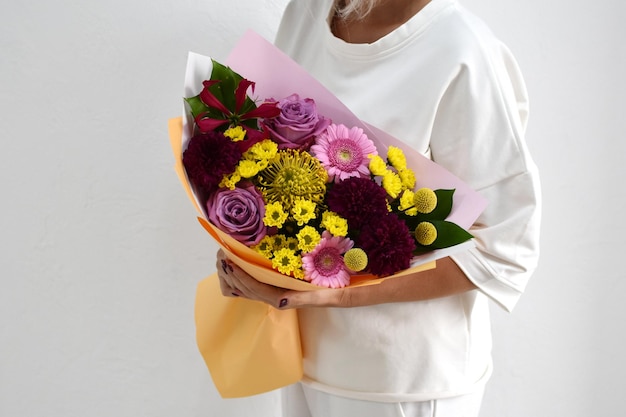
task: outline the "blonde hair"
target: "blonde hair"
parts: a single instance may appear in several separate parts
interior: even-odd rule
[[[343,19],[361,19],[371,12],[372,8],[381,0],[335,0],[335,11],[337,16]]]

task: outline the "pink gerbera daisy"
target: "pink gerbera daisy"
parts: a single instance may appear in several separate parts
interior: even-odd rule
[[[349,128],[344,125],[331,124],[325,131],[318,136],[315,143],[311,148],[313,155],[320,160],[327,171],[329,176],[329,181],[334,180],[336,182],[352,177],[368,177],[370,173],[368,166],[369,162],[368,155],[376,155],[378,154],[375,146],[361,128],[355,127]]]
[[[302,256],[302,262],[305,275],[305,279],[319,286],[331,288],[339,288],[347,286],[350,281],[350,274],[344,263],[343,254],[353,247],[353,240],[343,237],[336,237],[325,231],[322,235],[322,239],[314,250]]]

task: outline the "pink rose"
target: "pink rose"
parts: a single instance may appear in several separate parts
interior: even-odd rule
[[[234,190],[224,189],[220,189],[214,193],[212,195],[207,202],[207,208],[210,221],[218,228],[231,236],[235,239],[248,246],[256,245],[266,235],[267,229],[263,222],[265,214],[265,204],[261,194],[253,185],[243,188],[235,188]]]
[[[309,98],[301,99],[298,94],[294,94],[278,101],[278,106],[280,110],[280,114],[275,118],[265,120],[265,125],[269,129],[271,136],[278,144],[280,149],[290,148],[295,149],[308,150],[317,135],[318,135],[328,127],[331,121],[323,116],[318,115],[314,100]]]

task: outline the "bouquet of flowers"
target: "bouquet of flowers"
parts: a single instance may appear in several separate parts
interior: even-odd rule
[[[331,117],[317,113],[315,98],[303,98],[296,92],[278,99],[249,97],[256,84],[213,59],[210,79],[203,80],[201,92],[186,100],[193,123],[193,134],[182,157],[187,175],[210,223],[239,242],[264,256],[274,269],[285,275],[323,287],[339,288],[349,285],[351,276],[363,271],[382,278],[409,268],[415,255],[463,243],[472,237],[467,231],[446,219],[452,210],[454,190],[416,188],[415,173],[407,164],[404,152],[399,147],[389,146],[385,158],[361,127],[333,123]]]
[[[183,117],[170,120],[170,137],[176,163],[175,168],[185,190],[200,214],[198,220],[234,262],[261,282],[281,287],[298,290],[377,284],[383,280],[435,267],[434,260],[473,245],[467,230],[486,206],[484,199],[444,169],[391,136],[363,122],[297,64],[260,36],[249,31],[231,52],[224,65],[204,56],[190,53],[187,68]],[[198,345],[221,396],[228,398],[258,394],[296,382],[302,377],[302,359],[296,310],[281,310],[250,300],[222,296],[214,275],[198,284],[195,313]]]

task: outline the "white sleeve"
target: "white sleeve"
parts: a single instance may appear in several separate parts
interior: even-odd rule
[[[488,200],[488,206],[469,231],[475,236],[476,248],[453,255],[452,258],[468,277],[478,288],[508,311],[515,306],[538,262],[540,211],[540,187],[537,169],[529,154],[524,139],[528,107],[526,88],[514,58],[504,46],[500,45],[495,54],[478,56],[476,61],[462,65],[452,79],[439,104],[431,138],[432,158],[473,187]]]

